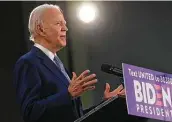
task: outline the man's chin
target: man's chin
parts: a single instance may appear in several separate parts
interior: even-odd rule
[[[66,42],[62,42],[58,45],[60,48],[60,49],[66,47]]]
[[[66,40],[61,40],[61,44],[64,48],[66,45]]]
[[[62,45],[60,46],[65,47],[66,46],[66,42],[60,44]]]

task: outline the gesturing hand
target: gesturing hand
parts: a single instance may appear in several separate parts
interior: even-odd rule
[[[110,86],[107,82],[106,85],[104,93],[104,99],[106,100],[113,97],[118,95],[119,96],[125,96],[125,90],[123,86],[124,85],[119,85],[116,89],[110,92]]]
[[[68,90],[72,97],[77,97],[79,96],[86,91],[95,89],[95,88],[94,84],[97,83],[97,79],[95,79],[96,75],[94,74],[90,74],[89,76],[90,71],[89,70],[85,70],[83,73],[82,72],[78,78],[75,72],[72,73],[73,75],[72,79],[68,88]]]

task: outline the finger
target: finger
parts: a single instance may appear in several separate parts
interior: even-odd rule
[[[95,80],[92,80],[83,84],[82,87],[84,88],[92,85],[96,83],[97,83],[97,79],[93,79]]]
[[[123,89],[123,85],[122,84],[118,86],[117,89],[118,92],[122,90]]]
[[[123,88],[123,86],[121,85],[119,86],[114,90],[110,93],[114,94],[118,94]]]
[[[123,90],[118,93],[118,94],[123,95],[125,95],[125,89],[123,89]]]
[[[72,76],[73,74],[72,80],[74,80],[78,77],[77,76],[75,72],[72,72]]]
[[[95,88],[95,86],[89,86],[85,88],[84,87],[84,92],[90,90],[94,90]]]
[[[89,70],[88,73],[82,74],[81,73],[81,77],[79,79],[81,80],[87,76],[90,72]]]
[[[118,88],[123,89],[123,85],[122,84],[118,86]]]
[[[118,93],[118,96],[121,97],[125,98],[126,97],[125,90],[124,88],[123,90]]]
[[[84,77],[89,73],[90,73],[90,70],[85,70],[85,71],[81,73],[79,77],[76,79],[78,80],[82,79]]]
[[[87,82],[91,80],[94,80],[92,79],[96,77],[96,74],[92,74],[88,76],[87,76],[80,81],[81,84]]]
[[[110,87],[109,83],[106,83],[105,90],[104,92],[109,93],[110,91]]]

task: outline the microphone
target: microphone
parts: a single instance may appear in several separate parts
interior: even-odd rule
[[[123,77],[122,69],[119,68],[108,64],[102,64],[101,69],[102,71],[107,73],[115,75],[121,78]]]
[[[108,64],[102,64],[101,69],[102,71],[110,74],[116,75],[116,76],[120,77],[120,81],[124,88],[125,86],[124,85],[123,74],[122,69],[119,68]]]

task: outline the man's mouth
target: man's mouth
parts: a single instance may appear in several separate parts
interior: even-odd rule
[[[66,40],[66,35],[61,35],[60,37],[62,40]]]

